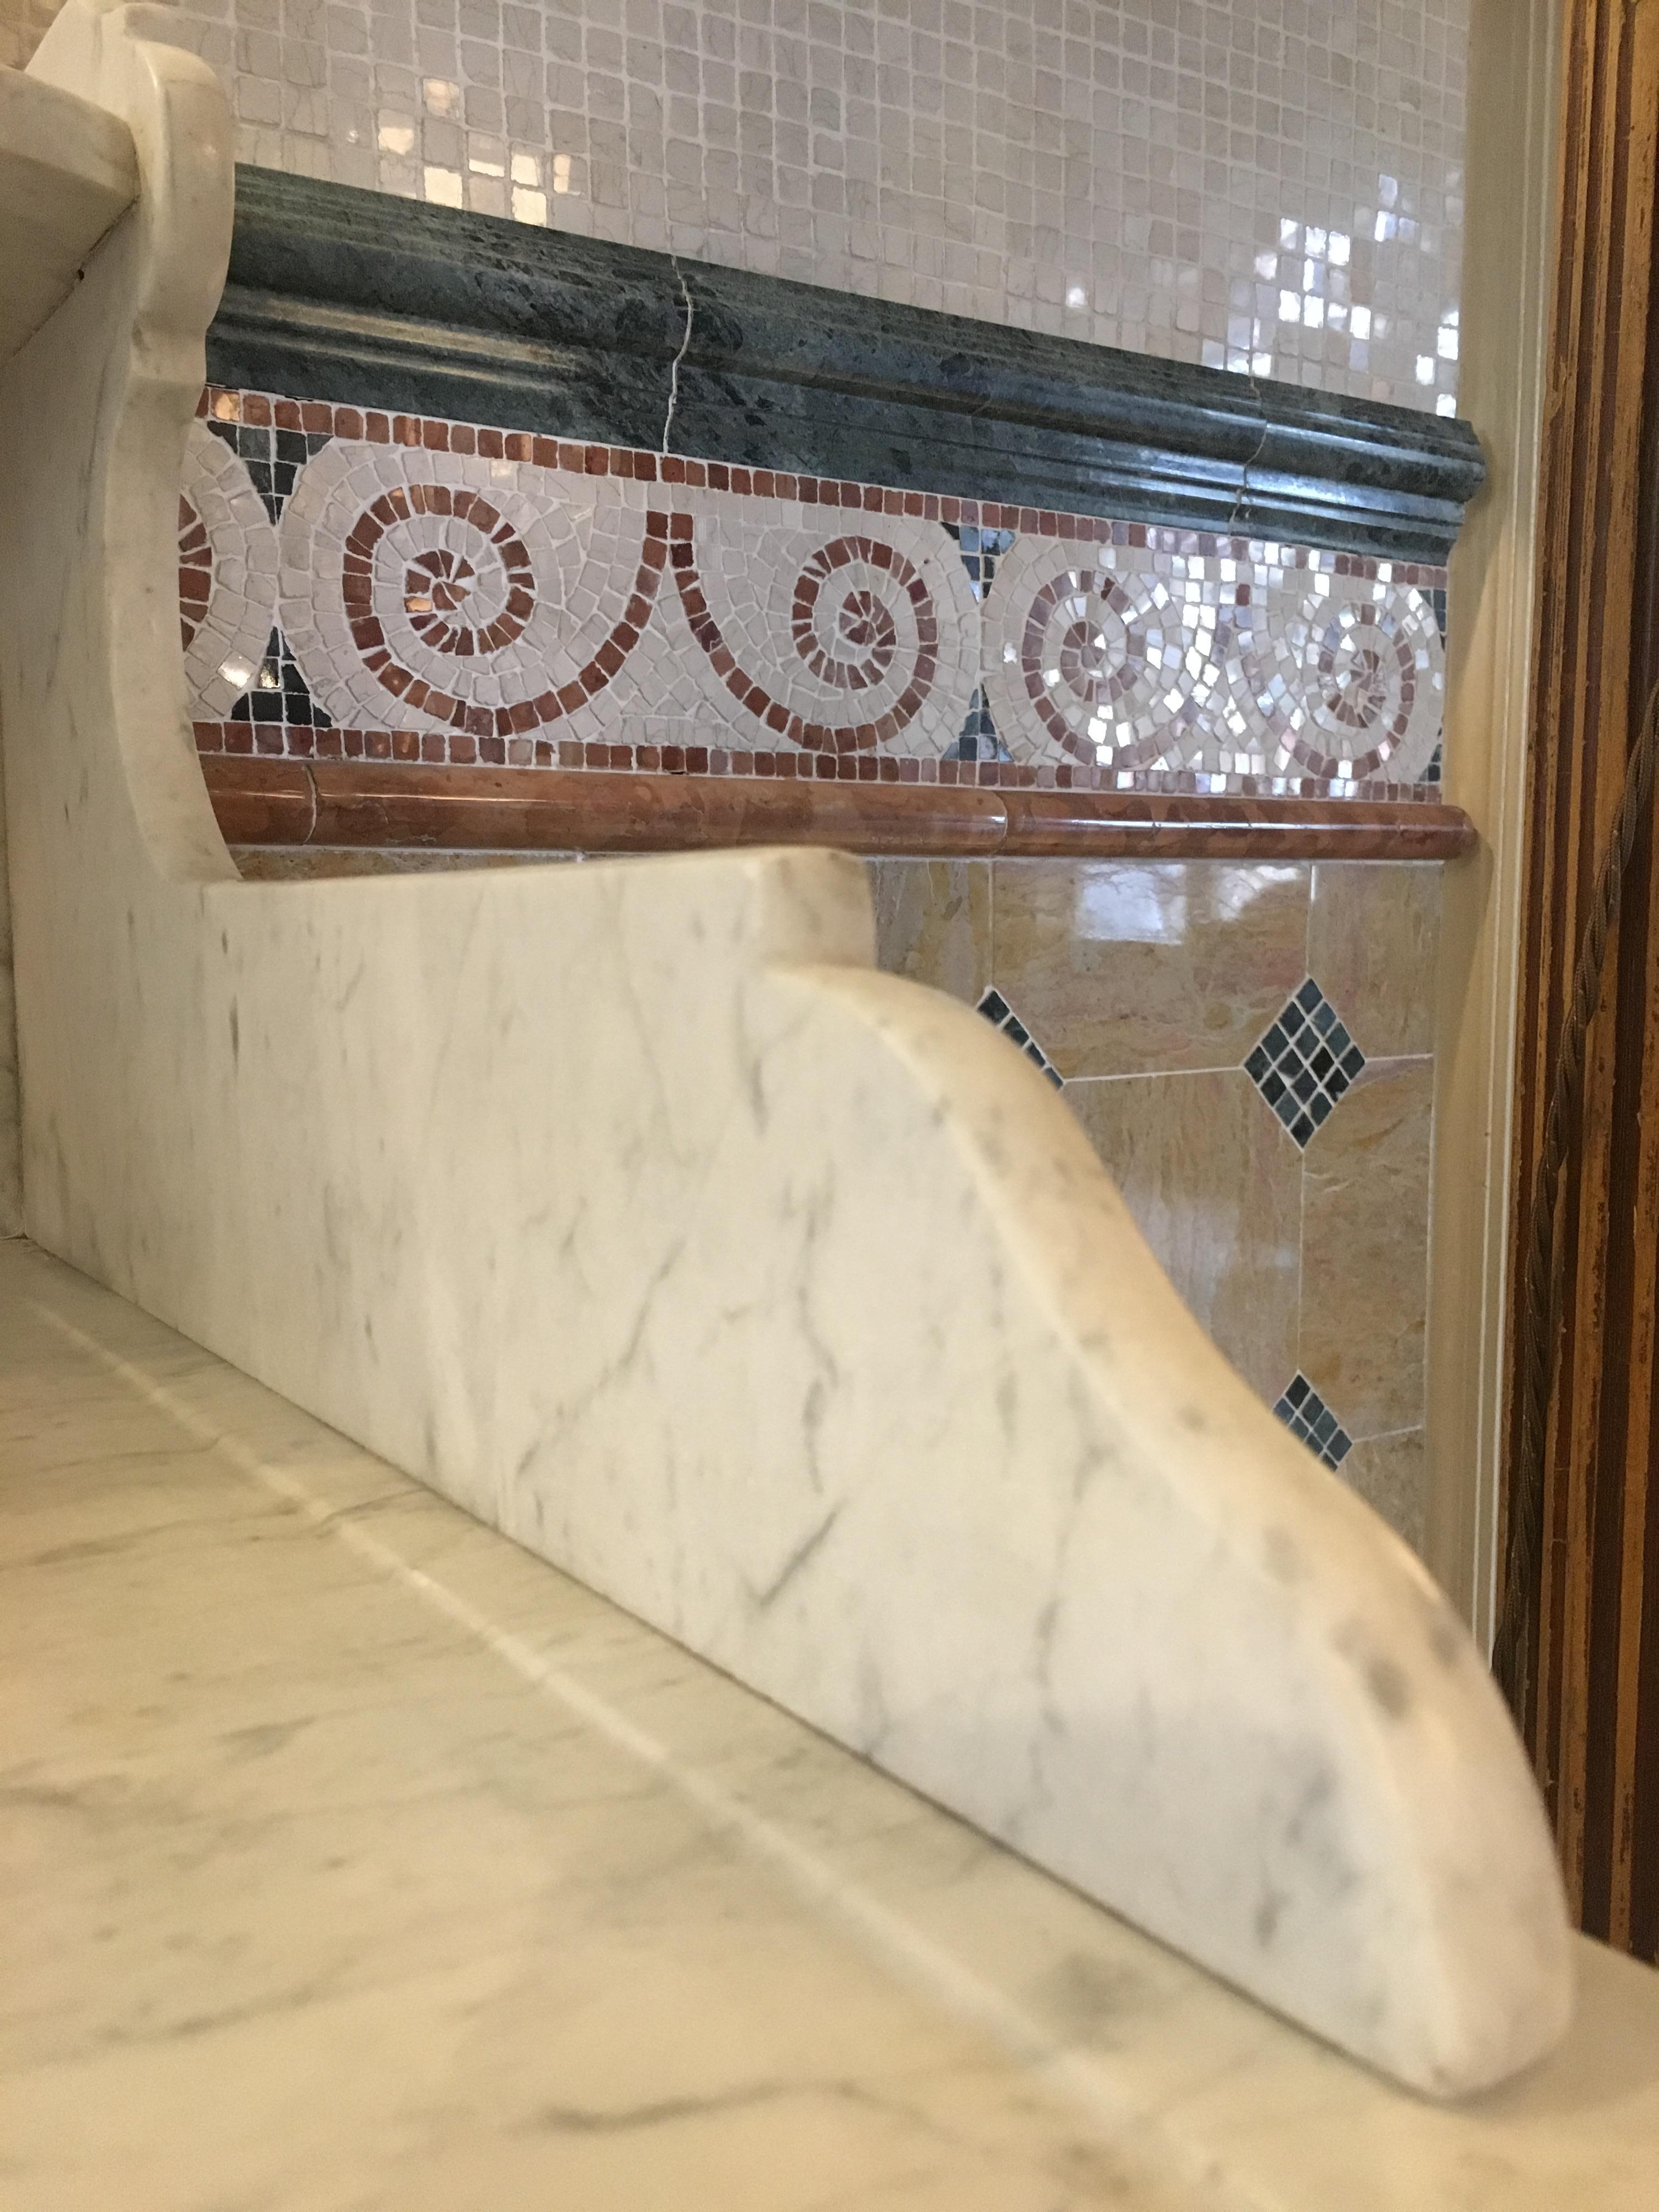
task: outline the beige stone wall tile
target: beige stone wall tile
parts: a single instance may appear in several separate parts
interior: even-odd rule
[[[1315,865],[1308,939],[1308,966],[1369,1058],[1426,1054],[1433,1049],[1434,984],[1443,871],[1438,863],[1321,862]]]
[[[1231,1361],[1267,1401],[1272,1403],[1291,1378],[1296,1367],[1301,1164],[1296,1148],[1243,1073],[1229,1072],[1085,1081],[1068,1085],[1063,1092],[1117,1183],[1139,1227],[1181,1295]]]
[[[928,860],[912,859],[878,859],[868,862],[876,918],[878,962],[882,969],[948,993],[971,1004],[978,1000],[990,980],[992,932],[992,864],[985,860]]]
[[[994,864],[993,979],[1063,1075],[1086,1077],[1237,1067],[1304,975],[1310,868],[1306,864],[1247,866],[1212,860],[1098,862],[997,860]]]
[[[1420,1553],[1423,1547],[1426,1504],[1425,1431],[1419,1428],[1357,1443],[1338,1470],[1340,1478],[1378,1512],[1403,1540]]]
[[[1307,1147],[1302,1247],[1301,1368],[1352,1437],[1361,1439],[1420,1425],[1424,1418],[1424,1364],[1432,1103],[1432,1061],[1422,1059],[1370,1064]]]

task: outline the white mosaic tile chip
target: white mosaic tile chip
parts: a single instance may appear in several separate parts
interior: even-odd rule
[[[196,714],[206,719],[228,715],[245,695],[264,660],[277,603],[279,561],[277,533],[241,459],[198,420],[191,425],[187,442],[180,507],[180,605],[186,676]]]

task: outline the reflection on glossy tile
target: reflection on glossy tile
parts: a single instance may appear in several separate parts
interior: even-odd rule
[[[946,992],[971,1004],[978,1000],[990,978],[992,867],[988,861],[879,859],[867,863],[875,908],[878,964],[886,970]]]
[[[1275,1401],[1297,1365],[1297,1243],[1301,1181],[1300,1156],[1242,1071],[1078,1083],[1064,1092],[1114,1178],[1148,1242],[1180,1293],[1231,1362],[1269,1404]]]
[[[1237,1067],[1304,975],[1309,867],[1304,865],[1237,866],[1225,862],[1098,862],[998,860],[996,869],[993,981],[1021,1010],[1065,1077]]]
[[[1422,1419],[1433,1063],[1423,1059],[1371,1064],[1307,1149],[1302,1251],[1304,1298],[1299,1364],[1357,1440],[1420,1425]]]
[[[1434,992],[1441,899],[1442,867],[1436,863],[1321,862],[1314,866],[1308,946],[1308,966],[1341,1010],[1369,1058],[1415,1054],[1433,1050]]]
[[[1426,1498],[1425,1431],[1419,1427],[1356,1444],[1340,1469],[1341,1478],[1370,1504],[1413,1548],[1421,1553],[1425,1534]]]

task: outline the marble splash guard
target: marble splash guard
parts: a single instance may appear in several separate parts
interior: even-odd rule
[[[31,68],[131,126],[142,189],[67,301],[0,374],[0,637],[29,1235],[889,1772],[1328,2040],[1419,2089],[1453,2096],[1501,2081],[1557,2043],[1571,2008],[1572,1958],[1555,1863],[1528,1769],[1479,1655],[1412,1555],[1276,1424],[1179,1303],[1073,1120],[1036,1072],[969,1011],[873,969],[870,899],[856,862],[805,851],[315,884],[239,882],[216,830],[191,744],[180,661],[174,553],[180,471],[231,229],[228,123],[217,83],[194,58],[133,35],[153,15],[70,0]]]

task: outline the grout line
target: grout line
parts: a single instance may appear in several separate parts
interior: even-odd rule
[[[1254,2191],[1246,2199],[1230,2186],[1219,2193],[1214,2159],[1180,2140],[1111,2082],[1103,2069],[1056,2039],[1032,2014],[988,1983],[856,1881],[840,1876],[822,1857],[708,1776],[679,1762],[663,1742],[435,1577],[318,1496],[295,1475],[265,1460],[242,1440],[204,1420],[173,1390],[103,1346],[47,1304],[27,1297],[28,1309],[192,1437],[359,1555],[370,1566],[417,1595],[584,1724],[646,1766],[714,1825],[777,1872],[799,1895],[838,1916],[914,1992],[927,1996],[987,2035],[1057,2094],[1116,2134],[1133,2130],[1188,2184],[1206,2191],[1201,2203],[1213,2212],[1255,2212]],[[458,1514],[465,1510],[435,1492],[425,1492]]]
[[[1067,1088],[1074,1085],[1133,1082],[1220,1074],[1241,1074],[1248,1081],[1252,1081],[1241,1062],[1189,1068],[1148,1068],[1113,1074],[1066,1077]]]
[[[1307,1188],[1309,1176],[1308,1147],[1299,1146],[1298,1198],[1296,1300],[1296,1372],[1304,1374],[1304,1311],[1306,1281],[1305,1247],[1306,1237]],[[1312,979],[1311,959],[1314,908],[1314,866],[1309,868],[1304,921],[1304,975]]]

